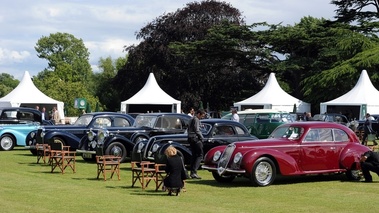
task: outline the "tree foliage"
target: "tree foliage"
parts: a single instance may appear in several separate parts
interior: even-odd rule
[[[100,109],[101,108],[107,111],[117,111],[120,106],[120,102],[117,91],[111,86],[113,79],[116,75],[118,70],[122,68],[125,64],[127,60],[127,57],[120,57],[113,61],[111,57],[105,58],[100,58],[99,62],[99,66],[100,72],[94,74],[94,79],[96,87],[96,91],[95,95],[99,98]]]
[[[180,42],[184,43],[204,39],[211,27],[226,21],[237,25],[243,23],[240,12],[225,2],[211,1],[204,1],[200,3],[195,2],[187,4],[185,8],[179,9],[175,12],[162,15],[141,29],[137,34],[137,39],[143,39],[139,45],[126,47],[129,55],[128,61],[124,67],[120,70],[115,78],[114,84],[119,92],[120,101],[125,100],[133,95],[142,88],[150,72],[154,73],[155,77],[163,90],[173,97],[182,101],[182,105],[186,109],[192,106],[197,106],[202,99],[206,103],[211,97],[216,95],[208,92],[200,93],[200,87],[195,87],[193,83],[197,82],[195,85],[205,86],[213,76],[208,76],[204,73],[198,73],[194,74],[188,69],[194,59],[174,54],[168,45],[173,42]]]
[[[6,95],[10,92],[15,88],[16,88],[19,83],[19,80],[15,79],[14,78],[13,76],[7,73],[1,73],[0,78],[0,97],[2,97]]]
[[[38,40],[35,49],[39,58],[47,59],[49,65],[34,78],[35,85],[44,93],[53,98],[64,102],[67,115],[78,115],[79,110],[74,108],[74,100],[77,98],[86,98],[88,103],[94,105],[98,100],[94,96],[94,90],[92,82],[92,71],[89,62],[89,53],[82,40],[75,38],[72,34],[58,32],[49,36],[44,36]]]

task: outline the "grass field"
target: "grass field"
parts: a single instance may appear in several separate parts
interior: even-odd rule
[[[178,196],[167,196],[165,191],[155,192],[152,184],[144,192],[139,185],[131,189],[131,178],[130,163],[121,164],[121,180],[114,179],[105,181],[96,179],[96,164],[84,162],[81,157],[77,157],[77,171],[74,175],[70,169],[63,175],[58,172],[50,173],[50,166],[42,164],[36,164],[36,158],[27,150],[19,148],[12,151],[0,152],[0,213],[21,212],[25,213],[44,212],[159,212],[211,212],[250,212],[339,212],[343,213],[354,212],[378,212],[379,179],[377,175],[373,175],[374,183],[350,182],[343,175],[301,177],[281,177],[272,185],[268,187],[252,187],[248,179],[239,178],[229,184],[220,184],[213,180],[211,173],[201,170],[198,174],[204,178],[200,180],[188,180],[186,185],[187,191]]]

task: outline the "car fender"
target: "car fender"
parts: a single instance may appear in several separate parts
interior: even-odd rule
[[[341,165],[343,169],[360,169],[360,158],[362,154],[371,150],[368,147],[357,143],[349,143],[344,149],[341,153],[340,158],[340,165]]]
[[[121,135],[116,135],[118,134],[114,135],[113,135],[107,138],[106,139],[104,142],[104,150],[114,142],[119,142],[125,146],[126,150],[130,153],[131,153],[135,144],[129,139]]]
[[[170,146],[172,146],[176,148],[179,153],[180,151],[183,155],[184,159],[183,159],[185,164],[189,164],[192,156],[192,151],[180,143],[176,142],[172,141],[174,142],[166,143],[162,144],[155,154],[154,157],[156,163],[164,163],[166,157],[165,154],[165,150]]]
[[[228,146],[226,145],[220,145],[222,146],[218,146],[211,149],[205,154],[204,159],[204,164],[209,165],[214,165],[218,163],[213,161],[213,157],[215,152],[220,151],[222,153],[225,149]]]
[[[11,126],[5,126],[0,128],[0,136],[1,138],[4,134],[8,134],[14,137],[17,146],[26,146],[27,138],[26,140],[27,134],[28,136],[30,132],[35,130],[40,126],[32,125],[27,125],[17,124],[18,126],[13,129]],[[22,126],[22,130],[18,129]],[[29,133],[26,133],[27,132]]]
[[[131,141],[135,141],[136,139],[137,138],[141,136],[146,137],[144,138],[149,139],[150,137],[150,135],[145,132],[135,132],[135,134],[134,132],[130,138]]]
[[[142,140],[144,141],[140,141],[136,143],[133,147],[132,153],[131,156],[131,161],[138,161],[147,160],[143,158],[143,153],[146,148],[148,141],[146,140]],[[139,146],[140,144],[144,144],[144,147],[139,152]]]
[[[283,175],[292,175],[301,174],[301,171],[295,159],[288,155],[278,150],[270,149],[261,149],[257,150],[253,150],[249,151],[244,154],[241,162],[241,166],[245,169],[247,174],[251,174],[254,164],[260,157],[268,157],[274,161],[277,166],[277,171],[281,173]]]
[[[44,136],[44,141],[49,141],[49,139],[51,139],[55,137],[59,137],[60,138],[67,144],[64,145],[71,146],[69,147],[76,150],[78,147],[81,139],[76,136],[68,132],[60,131],[56,131],[52,130],[47,132],[46,132]]]

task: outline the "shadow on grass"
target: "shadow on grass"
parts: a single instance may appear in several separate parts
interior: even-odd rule
[[[302,184],[307,183],[324,182],[328,182],[332,181],[333,182],[337,181],[344,182],[360,182],[358,181],[354,181],[348,180],[345,174],[336,174],[332,175],[315,175],[293,176],[284,176],[278,175],[272,185],[285,185]],[[221,183],[214,180],[195,180],[189,179],[188,182],[192,184],[205,185],[216,187],[224,188],[237,187],[252,187],[254,186],[248,178],[239,177],[229,183]]]

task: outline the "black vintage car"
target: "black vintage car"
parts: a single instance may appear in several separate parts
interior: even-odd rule
[[[132,126],[134,122],[134,118],[127,114],[111,112],[96,112],[92,113],[87,113],[82,115],[77,119],[73,125],[54,125],[42,126],[37,130],[31,132],[27,135],[26,140],[26,144],[33,154],[36,154],[35,145],[37,142],[42,143],[46,143],[51,139],[58,140],[67,146],[71,146],[71,149],[75,150],[79,147],[79,143],[82,137],[87,135],[90,130],[96,131],[96,129],[102,128],[106,128],[118,131],[123,128]]]
[[[166,159],[164,153],[168,146],[173,145],[178,151],[178,155],[183,157],[185,164],[190,164],[191,154],[192,156],[190,145],[187,140],[187,133],[183,134],[157,136],[151,138],[147,141],[140,141],[134,146],[132,156],[132,161],[154,161],[157,163],[164,163]],[[216,146],[229,144],[236,141],[254,140],[259,139],[255,136],[251,135],[246,127],[241,123],[229,120],[221,119],[203,119],[201,122],[201,127],[200,129],[204,138],[203,145],[204,153]]]
[[[81,139],[79,148],[77,152],[82,154],[83,159],[88,160],[93,159],[96,153],[96,149],[100,146],[103,150],[104,154],[108,155],[109,154],[121,157],[121,162],[124,162],[130,155],[135,144],[140,141],[149,139],[150,137],[158,135],[175,134],[181,134],[185,132],[188,127],[189,121],[191,118],[189,115],[177,113],[146,113],[142,114],[139,114],[136,118],[133,126],[119,129],[111,128],[93,129],[88,132],[88,134]]]

